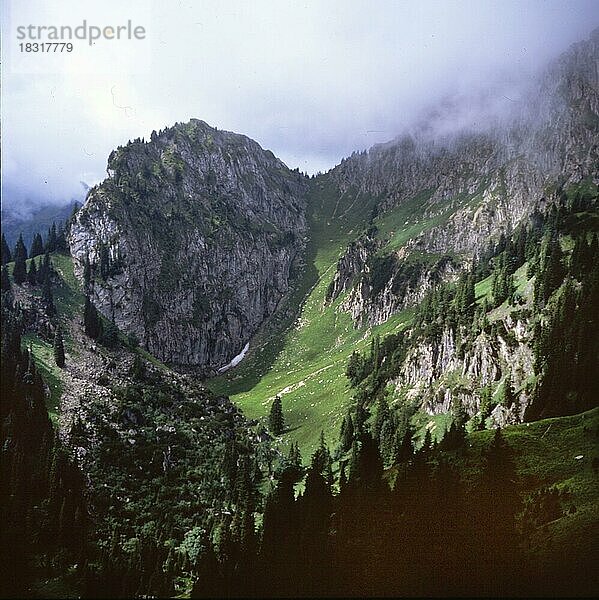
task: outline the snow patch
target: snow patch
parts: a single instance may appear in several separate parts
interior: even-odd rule
[[[226,365],[218,369],[217,373],[221,374],[238,365],[242,361],[246,354],[249,349],[249,341],[244,347],[240,353],[236,356]]]

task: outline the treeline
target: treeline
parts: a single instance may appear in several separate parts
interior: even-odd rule
[[[523,511],[512,453],[500,430],[495,431],[481,455],[469,456],[479,469],[467,473],[455,465],[467,463],[470,451],[467,444],[450,453],[427,441],[417,453],[410,440],[392,469],[385,471],[376,441],[366,427],[354,435],[350,462],[342,464],[338,479],[332,478],[330,452],[322,443],[306,470],[304,492],[296,496],[293,486],[302,479],[304,470],[291,462],[277,473],[276,487],[266,498],[261,536],[257,536],[252,526],[236,537],[214,538],[199,558],[192,597],[249,597],[404,596],[521,595],[553,592],[586,593],[591,589],[586,569],[591,568],[594,557],[571,556],[560,564],[544,565],[524,558],[522,531],[528,531],[526,520],[539,510]],[[558,496],[551,506],[561,516]]]
[[[587,235],[583,233],[575,238],[573,250],[569,260],[564,262],[559,244],[548,242],[540,256],[534,298],[535,304],[543,307],[543,318],[536,321],[533,347],[535,359],[535,370],[539,375],[539,381],[531,404],[524,418],[531,420],[581,412],[597,405],[597,389],[599,366],[599,242],[597,235],[593,235],[589,243]]]
[[[66,237],[66,233],[68,228],[68,223],[59,223],[58,225],[54,222],[49,229],[44,239],[39,232],[34,235],[29,252],[25,246],[21,233],[13,251],[11,251],[3,232],[1,236],[1,261],[3,265],[21,258],[24,260],[42,255],[46,252],[68,252],[68,245]],[[73,211],[73,215],[78,208],[77,204]]]
[[[23,349],[22,335],[32,324],[32,313],[38,314],[38,308],[23,310],[14,302],[14,286],[4,269],[8,284],[2,295],[2,394],[1,411],[2,485],[0,504],[2,519],[2,569],[0,597],[40,596],[43,582],[55,578],[61,587],[86,597],[170,596],[190,585],[210,535],[231,536],[232,544],[255,529],[255,517],[263,508],[259,490],[266,464],[273,460],[266,443],[259,461],[255,443],[242,415],[225,399],[214,398],[201,388],[184,388],[146,363],[137,352],[129,373],[129,384],[110,390],[116,399],[114,407],[87,397],[73,423],[62,432],[63,445],[49,419],[45,404],[48,392],[29,349]],[[90,303],[83,324],[86,331],[108,347],[121,343],[135,352],[136,342],[131,338],[121,340],[114,324],[105,322]],[[44,312],[44,337],[54,340],[54,359],[60,368],[65,366],[65,352],[58,315]],[[74,452],[85,463],[85,478],[72,459]],[[110,376],[99,374],[98,384],[110,386]],[[50,280],[58,278],[49,262]]]

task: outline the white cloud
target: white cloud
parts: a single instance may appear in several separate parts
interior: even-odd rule
[[[506,76],[520,81],[575,40],[585,38],[598,20],[595,1],[466,1],[460,2],[332,1],[234,1],[123,2],[119,0],[14,0],[3,5],[3,103],[3,203],[24,202],[25,198],[64,201],[82,194],[81,180],[91,184],[103,177],[108,154],[117,145],[194,116],[220,128],[246,133],[293,166],[311,172],[331,167],[347,154],[392,138],[413,121],[422,108],[447,95],[483,89]],[[79,24],[82,20],[108,26],[130,20],[147,28],[146,41],[100,41],[90,48],[81,41],[69,56],[19,56],[15,64],[14,54],[18,49],[13,28],[22,24]]]

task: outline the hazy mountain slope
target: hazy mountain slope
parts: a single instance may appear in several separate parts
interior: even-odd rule
[[[78,202],[71,202],[66,205],[59,206],[55,205],[46,205],[34,210],[27,216],[23,216],[19,214],[11,212],[8,208],[3,208],[1,217],[2,225],[2,230],[11,249],[12,250],[20,234],[23,233],[23,240],[28,250],[31,246],[31,243],[35,234],[40,233],[44,238],[53,223],[57,225],[67,222]]]
[[[389,242],[383,250],[371,248],[369,255],[394,252],[398,258],[396,268],[389,271],[386,285],[378,285],[374,295],[372,286],[356,285],[346,306],[356,320],[368,320],[376,324],[417,297],[390,292],[395,275],[401,276],[401,266],[419,254],[449,254],[459,262],[468,264],[484,250],[491,240],[498,240],[502,233],[507,235],[525,218],[537,210],[543,211],[556,197],[556,190],[599,175],[599,76],[597,70],[599,51],[599,29],[586,41],[575,45],[551,65],[523,96],[511,113],[496,118],[481,132],[458,131],[454,133],[434,136],[435,124],[385,145],[376,146],[367,153],[351,157],[327,174],[344,194],[353,189],[379,197],[373,224],[381,228],[378,237]],[[423,232],[414,231],[411,240],[397,239],[395,228],[403,223],[394,214],[402,215],[409,206],[409,213],[429,223]],[[346,280],[359,274],[348,270],[347,265],[340,263],[339,279]]]
[[[330,172],[311,181],[311,202],[314,211],[309,230],[316,249],[318,282],[308,293],[299,318],[285,337],[276,359],[258,347],[238,369],[209,384],[233,397],[253,418],[265,415],[274,396],[281,392],[291,431],[287,437],[314,446],[321,427],[335,438],[345,406],[356,392],[347,386],[343,365],[353,351],[367,349],[375,333],[391,333],[399,323],[405,328],[409,308],[419,304],[430,290],[443,281],[456,281],[460,272],[477,261],[502,234],[509,240],[519,223],[525,223],[534,212],[580,197],[595,203],[597,192],[598,87],[597,64],[599,35],[596,31],[590,39],[574,46],[534,81],[517,109],[489,124],[483,132],[458,131],[434,138],[435,122],[411,135],[348,158]],[[396,402],[405,394],[421,398],[422,408],[438,423],[438,436],[444,435],[444,414],[449,413],[454,396],[466,400],[470,414],[478,412],[479,402],[463,395],[470,385],[483,386],[492,382],[494,394],[501,392],[507,366],[512,369],[523,404],[509,412],[499,407],[494,415],[498,422],[521,419],[531,394],[533,322],[519,316],[521,307],[507,307],[503,311],[487,308],[488,318],[506,328],[501,336],[479,341],[462,357],[461,342],[452,331],[442,340],[413,350],[408,356],[401,376],[394,380]],[[527,276],[525,264],[515,275],[516,289],[531,307],[534,279]],[[347,231],[348,244],[334,271],[330,265],[339,251],[328,252],[336,230]],[[492,276],[482,275],[475,281],[479,306],[491,299]],[[461,372],[477,375],[465,387]]]
[[[306,186],[301,175],[286,168],[284,164],[245,136],[219,131],[196,119],[153,135],[151,142],[136,141],[114,151],[108,161],[109,178],[91,191],[70,232],[70,244],[78,275],[82,275],[86,259],[91,265],[92,297],[99,310],[127,332],[136,334],[145,347],[165,362],[219,369],[239,353],[265,318],[272,314],[288,289],[294,262],[303,249],[305,225],[303,194]]]

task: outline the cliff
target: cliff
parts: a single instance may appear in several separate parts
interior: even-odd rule
[[[90,266],[89,294],[98,309],[124,331],[137,336],[146,348],[163,361],[181,365],[201,365],[208,370],[220,368],[240,353],[260,324],[273,313],[288,289],[295,261],[303,249],[305,229],[304,178],[245,136],[217,130],[197,119],[153,134],[149,143],[139,139],[111,153],[108,163],[108,178],[90,191],[71,228],[69,240],[77,274],[83,279],[86,261]]]
[[[433,278],[439,275],[438,255],[451,255],[454,265],[468,266],[487,248],[490,242],[510,233],[535,211],[544,211],[557,200],[563,188],[589,178],[597,183],[599,158],[599,29],[588,40],[574,45],[535,79],[508,113],[502,113],[478,130],[466,126],[449,133],[436,133],[436,121],[445,123],[453,117],[451,107],[439,112],[424,125],[390,143],[376,146],[366,153],[353,155],[327,174],[342,195],[376,197],[376,204],[372,224],[379,227],[378,242],[361,249],[356,261],[357,247],[352,243],[338,264],[335,282],[353,282],[353,288],[343,304],[357,324],[378,324],[406,306],[417,303]],[[392,254],[393,267],[387,269],[386,284],[374,285],[369,274],[376,256]],[[405,213],[407,219],[399,224],[414,226],[414,233],[395,245],[393,236],[399,225],[393,215]],[[444,264],[441,278],[455,278],[456,270]],[[335,284],[327,300],[333,299],[348,287]],[[407,270],[412,283],[408,286],[398,284]],[[432,257],[430,269],[422,259],[423,254]]]

